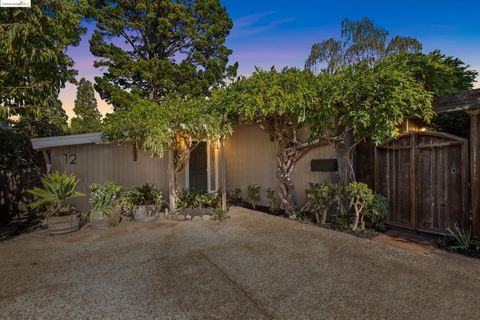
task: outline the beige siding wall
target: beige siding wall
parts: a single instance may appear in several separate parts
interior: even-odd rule
[[[88,195],[88,186],[92,183],[103,183],[107,181],[112,181],[127,187],[139,186],[145,183],[154,184],[163,190],[166,199],[168,190],[167,157],[155,158],[137,149],[137,160],[134,162],[134,150],[131,144],[88,144],[74,146],[53,148],[51,151],[52,169],[59,171],[74,172],[80,180],[78,190]],[[276,156],[275,145],[258,125],[245,125],[237,128],[233,136],[225,141],[227,180],[227,190],[233,190],[238,187],[242,189],[243,197],[246,197],[246,191],[249,184],[260,184],[262,204],[268,204],[266,193],[267,187],[277,188],[276,170]],[[322,182],[334,179],[334,173],[311,172],[310,167],[310,159],[333,158],[333,149],[329,146],[321,146],[312,150],[301,159],[293,172],[293,180],[295,187],[294,199],[298,205],[305,202],[305,190],[310,182]],[[86,211],[90,209],[88,197],[76,198],[72,203],[81,211]],[[185,184],[185,175],[182,171],[180,175],[179,187],[183,188]],[[73,158],[72,154],[76,156],[76,164],[70,163]],[[212,176],[212,187],[215,180]]]
[[[134,147],[130,144],[86,144],[52,149],[51,153],[52,167],[54,170],[71,172],[75,173],[80,180],[78,187],[79,191],[83,192],[88,194],[88,185],[92,183],[103,183],[106,181],[112,181],[128,187],[138,186],[147,183],[154,184],[163,190],[165,197],[167,194],[168,186],[167,163],[167,157],[161,158],[153,158],[149,155],[139,150],[137,152],[137,160],[134,162]],[[87,211],[90,207],[87,196],[73,200],[72,202],[80,211]],[[184,174],[180,174],[180,184],[183,185],[184,178]],[[76,155],[76,164],[70,163],[73,158],[71,155]],[[66,163],[65,153],[68,158]]]
[[[266,189],[270,187],[276,188],[277,184],[276,173],[276,150],[275,143],[270,141],[269,136],[257,125],[246,125],[237,128],[232,137],[225,141],[226,164],[227,178],[227,190],[233,190],[238,187],[242,189],[243,196],[245,197],[248,185],[257,183],[261,188],[262,204],[267,204]],[[329,181],[334,178],[334,173],[314,172],[310,171],[310,160],[323,158],[328,159],[333,157],[334,154],[332,146],[327,145],[317,147],[308,152],[298,163],[292,174],[295,187],[294,199],[298,205],[305,202],[305,190],[308,186],[310,182],[320,182]]]

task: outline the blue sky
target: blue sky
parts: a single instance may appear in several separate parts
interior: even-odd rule
[[[234,22],[234,27],[226,44],[234,51],[230,60],[239,62],[239,74],[249,75],[256,66],[267,68],[273,65],[277,67],[292,66],[302,67],[313,43],[332,37],[339,37],[340,22],[345,18],[353,20],[368,17],[374,20],[377,25],[389,31],[392,36],[398,35],[414,37],[421,41],[426,52],[439,48],[443,53],[461,58],[474,69],[480,71],[480,0],[474,1],[409,1],[306,1],[302,0],[292,1],[279,0],[275,1],[249,0],[221,0],[222,5],[226,6],[230,16]],[[71,48],[69,52],[76,62],[80,77],[85,77],[90,80],[101,72],[92,67],[93,58],[88,49],[89,32],[83,39],[79,47]],[[61,99],[67,112],[71,117],[76,87],[69,85],[61,92]],[[104,113],[109,111],[109,107],[103,102],[99,101],[100,110]]]

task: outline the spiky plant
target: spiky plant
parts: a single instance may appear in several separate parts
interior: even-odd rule
[[[68,200],[80,196],[84,196],[86,195],[75,190],[79,181],[74,174],[69,175],[65,172],[61,173],[53,172],[49,175],[44,175],[41,179],[42,187],[35,187],[27,191],[36,197],[36,200],[32,202],[29,206],[34,209],[45,208],[47,209],[46,214],[48,216],[57,216],[69,214],[71,213],[71,207],[65,202]]]

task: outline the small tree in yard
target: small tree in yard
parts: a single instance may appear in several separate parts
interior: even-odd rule
[[[351,228],[354,231],[356,231],[360,222],[361,231],[365,229],[365,208],[373,201],[374,195],[372,191],[367,184],[359,182],[354,181],[345,187],[345,194],[347,198],[350,202],[350,208],[353,208],[355,214],[353,222]]]
[[[318,183],[314,184],[310,184],[310,188],[306,192],[307,199],[312,203],[315,210],[315,216],[316,222],[322,225],[326,223],[328,209],[336,202],[338,201],[342,191],[342,187],[338,185],[330,183]]]
[[[123,91],[120,91],[116,97],[125,103],[129,103],[127,111],[120,111],[108,115],[104,122],[104,138],[109,141],[128,142],[133,143],[141,149],[152,154],[152,156],[162,156],[168,152],[169,164],[169,187],[170,207],[172,211],[176,210],[176,205],[178,189],[178,174],[184,169],[192,150],[198,145],[198,141],[216,141],[219,137],[230,134],[232,130],[231,126],[224,124],[218,116],[206,109],[205,99],[185,100],[177,96],[167,97],[161,104],[155,103]]]
[[[293,201],[293,194],[294,186],[291,178],[291,174],[297,162],[315,144],[299,139],[298,130],[306,124],[307,114],[312,112],[316,95],[316,80],[313,74],[307,71],[303,71],[293,68],[278,71],[273,68],[268,71],[262,70],[257,68],[251,77],[239,79],[217,94],[212,95],[217,105],[223,105],[229,110],[237,113],[242,121],[259,123],[264,131],[269,134],[270,138],[276,145],[277,154],[276,173],[279,184],[278,193],[281,206],[289,216],[295,213],[295,205]]]

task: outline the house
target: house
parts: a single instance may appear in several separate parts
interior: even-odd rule
[[[33,148],[42,152],[50,169],[63,172],[75,173],[80,180],[77,190],[88,194],[88,186],[93,183],[115,182],[127,187],[139,186],[145,183],[154,184],[163,190],[166,199],[168,191],[168,157],[153,157],[128,143],[103,143],[101,133],[85,134],[38,138],[32,139]],[[267,188],[277,188],[276,169],[276,155],[275,144],[257,123],[238,126],[233,135],[225,140],[226,189],[230,191],[240,187],[245,198],[248,185],[257,184],[261,187],[261,204],[268,204],[266,193]],[[217,190],[221,187],[220,152],[219,146],[204,141],[192,150],[187,166],[180,175],[179,189],[194,188],[198,190],[212,192]],[[333,180],[335,173],[312,170],[311,161],[315,159],[330,159],[334,157],[333,148],[329,145],[321,145],[309,151],[298,163],[292,175],[295,187],[294,200],[297,204],[305,203],[305,190],[311,182],[321,182]],[[87,197],[73,199],[73,203],[81,212],[91,209]]]
[[[471,227],[474,234],[480,235],[480,89],[438,97],[432,105],[437,113],[464,111],[470,115],[470,135],[469,139],[438,132],[426,131],[422,124],[411,120],[406,122],[400,137],[387,141],[384,145],[375,147],[371,146],[357,153],[356,166],[357,178],[368,182],[378,192],[385,195],[389,201],[389,211],[386,223],[393,227],[432,233],[445,233],[446,228],[458,226],[465,229]],[[131,144],[105,144],[100,133],[88,134],[31,139],[34,149],[42,151],[51,169],[76,173],[80,179],[79,190],[87,193],[89,184],[113,181],[129,187],[150,183],[159,186],[167,196],[168,185],[167,158],[155,158],[137,149]],[[249,184],[258,184],[261,188],[262,204],[267,204],[266,189],[277,187],[275,145],[257,123],[237,127],[233,135],[225,141],[225,173],[227,191],[242,188],[244,198]],[[202,141],[192,152],[189,162],[180,177],[180,189],[189,188],[212,192],[221,187],[220,153],[219,147]],[[334,149],[326,143],[310,150],[297,164],[292,176],[295,187],[294,200],[297,204],[305,203],[305,190],[311,182],[331,181],[335,179],[335,171],[318,171],[313,160],[334,158]],[[90,209],[87,197],[75,199],[74,203],[82,212]]]

